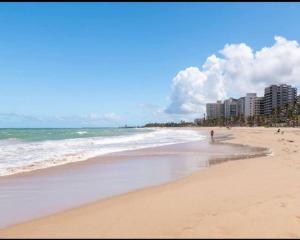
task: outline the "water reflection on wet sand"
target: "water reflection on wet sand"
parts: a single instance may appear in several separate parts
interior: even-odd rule
[[[1,214],[0,223],[0,227],[2,227],[42,216],[105,198],[124,193],[149,186],[157,185],[181,178],[190,174],[194,171],[205,168],[210,164],[220,161],[225,161],[232,158],[239,158],[256,154],[264,154],[263,149],[253,148],[237,145],[213,143],[212,145],[208,140],[138,150],[121,152],[98,157],[84,162],[35,171],[28,173],[14,175],[0,178],[0,210]]]

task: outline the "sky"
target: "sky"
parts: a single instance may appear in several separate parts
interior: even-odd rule
[[[300,3],[295,3],[0,3],[0,127],[111,127],[127,125],[142,125],[148,122],[160,122],[186,120],[191,121],[196,117],[202,117],[205,110],[205,103],[229,97],[239,97],[253,91],[261,95],[265,86],[272,84],[287,83],[300,88]]]

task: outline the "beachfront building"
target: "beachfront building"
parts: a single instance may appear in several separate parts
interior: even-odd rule
[[[256,97],[254,100],[254,114],[255,116],[259,116],[264,115],[264,104],[265,102],[264,97]]]
[[[220,118],[224,116],[224,104],[220,101],[215,102],[217,103],[207,103],[206,105],[206,109],[207,119],[216,119]]]
[[[215,103],[210,103],[206,104],[207,122],[204,120],[203,124],[221,125],[232,124],[243,126],[244,125],[257,125],[266,124],[273,125],[278,123],[282,123],[291,125],[300,124],[300,94],[298,97],[296,88],[286,84],[274,85],[265,88],[264,97],[258,97],[256,93],[247,93],[246,96],[236,99],[231,97],[223,102],[219,101]]]
[[[296,99],[296,102],[297,114],[300,115],[300,95],[298,95]]]
[[[297,89],[286,84],[282,84],[278,85],[272,85],[268,87],[265,88],[264,96],[265,100],[264,107],[264,115],[268,115],[272,114],[273,110],[286,105],[287,104],[293,104],[296,102],[297,90]]]
[[[246,116],[245,115],[245,97],[242,97],[238,99],[238,115],[242,117]]]
[[[257,97],[257,94],[255,93],[247,93],[245,97],[245,113],[244,115],[246,120],[248,116],[254,116],[254,101]]]
[[[224,101],[224,114],[225,118],[237,117],[238,115],[238,100],[233,98],[230,98]]]

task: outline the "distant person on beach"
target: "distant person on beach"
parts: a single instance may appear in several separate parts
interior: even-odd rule
[[[213,142],[214,138],[214,130],[211,130],[210,135],[211,135],[211,139]]]
[[[280,129],[279,130],[278,128],[277,133],[280,133]]]

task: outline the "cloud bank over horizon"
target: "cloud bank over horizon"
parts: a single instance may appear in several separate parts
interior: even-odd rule
[[[204,64],[200,67],[192,66],[178,72],[176,76],[173,78],[171,88],[170,103],[164,111],[169,114],[188,114],[193,115],[205,112],[205,104],[208,102],[214,102],[217,100],[223,100],[234,93],[238,96],[242,96],[249,92],[256,92],[260,95],[263,95],[264,88],[271,84],[287,83],[296,86],[300,84],[300,48],[298,42],[289,40],[281,36],[274,36],[275,43],[269,47],[264,47],[259,50],[255,51],[245,43],[233,44],[227,44],[218,52],[220,56],[213,54],[207,58]]]
[[[91,113],[87,115],[81,116],[77,115],[67,116],[45,116],[41,117],[29,115],[14,113],[0,113],[0,128],[21,127],[93,127],[117,125],[121,125],[120,124],[121,117],[114,113],[111,112],[107,113],[100,114],[96,113]]]

